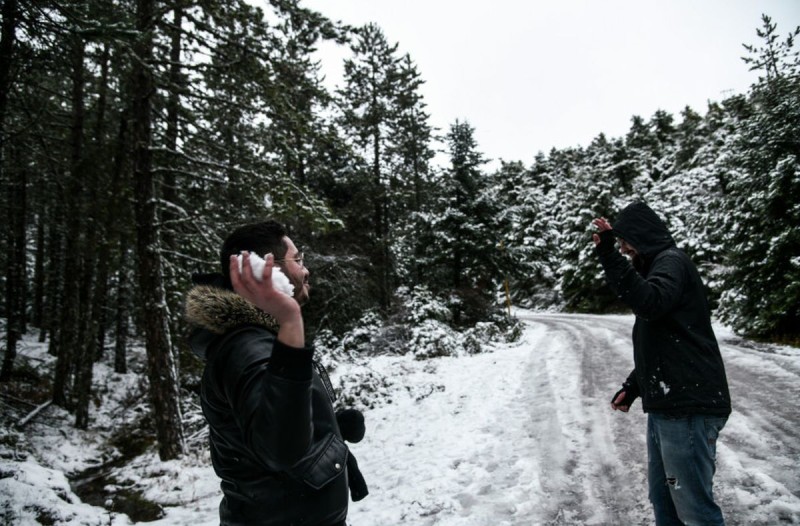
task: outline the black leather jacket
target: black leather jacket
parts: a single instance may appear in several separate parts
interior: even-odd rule
[[[193,351],[206,360],[201,386],[201,406],[210,429],[211,458],[215,471],[220,478],[224,497],[220,505],[221,525],[294,525],[329,526],[343,522],[347,514],[348,500],[347,447],[341,437],[328,388],[312,365],[312,350],[289,348],[278,341],[272,320],[234,293],[223,289],[202,286],[192,289],[187,298],[187,318],[196,328],[189,339]]]

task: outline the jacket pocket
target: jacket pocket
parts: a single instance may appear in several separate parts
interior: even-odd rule
[[[346,466],[348,451],[347,447],[343,441],[333,433],[329,433],[326,437],[312,448],[311,454],[306,457],[292,468],[292,474],[299,478],[307,485],[314,489],[319,490],[344,473]]]

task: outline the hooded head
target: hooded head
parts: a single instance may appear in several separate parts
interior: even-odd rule
[[[621,211],[613,224],[614,235],[623,240],[633,247],[644,262],[650,261],[654,256],[662,251],[675,245],[675,242],[665,224],[657,214],[643,202],[635,202],[628,205]]]

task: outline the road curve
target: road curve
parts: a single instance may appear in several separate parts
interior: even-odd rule
[[[633,316],[598,316],[521,312],[519,316],[528,325],[546,330],[529,362],[531,434],[542,439],[533,452],[545,473],[542,484],[551,498],[541,517],[544,524],[608,524],[633,525],[653,523],[646,493],[645,417],[637,403],[628,415],[609,410],[609,400],[632,368],[630,335]],[[729,526],[791,524],[800,523],[800,350],[752,343],[725,333],[719,342],[727,370],[734,410],[719,440],[715,491]]]

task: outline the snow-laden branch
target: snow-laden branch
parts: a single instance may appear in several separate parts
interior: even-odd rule
[[[42,411],[51,405],[54,401],[50,400],[38,406],[26,416],[17,423],[16,426],[19,430],[22,428]]]

